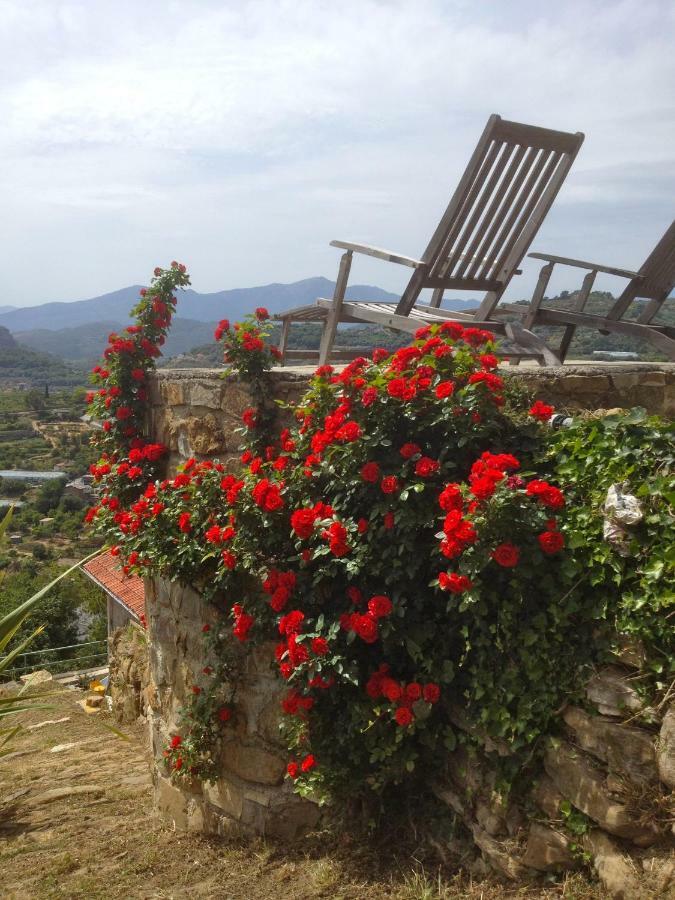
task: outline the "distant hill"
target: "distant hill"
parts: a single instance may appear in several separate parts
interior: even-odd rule
[[[0,314],[1,314],[12,311],[12,310],[16,309],[16,307],[9,305],[0,305]]]
[[[263,305],[273,314],[295,306],[313,303],[318,296],[331,297],[335,284],[322,276],[287,284],[272,284],[256,287],[235,289],[206,294],[202,294],[189,289],[179,294],[177,317],[204,322],[213,322],[225,317],[235,320]],[[45,329],[53,330],[56,322],[61,329],[102,322],[129,322],[129,312],[138,300],[141,285],[134,285],[100,296],[85,300],[67,302],[58,301],[0,312],[0,324],[14,333]],[[355,285],[347,289],[347,299],[362,299],[382,302],[398,300],[397,296],[378,287],[366,285]],[[450,300],[444,304],[451,309],[468,309],[477,307],[476,301]]]
[[[32,385],[48,383],[55,386],[71,386],[83,383],[85,380],[83,371],[49,354],[35,352],[29,348],[18,343],[6,328],[0,326],[0,386],[22,383]]]
[[[56,330],[38,329],[16,332],[15,336],[18,341],[34,350],[53,354],[68,360],[92,362],[99,359],[105,346],[108,334],[113,331],[121,331],[127,322],[113,321],[101,321],[74,327]],[[172,356],[183,353],[198,345],[212,341],[216,322],[202,322],[190,319],[175,317],[163,348],[163,356]]]
[[[85,300],[68,302],[58,301],[0,312],[0,326],[7,328],[24,344],[38,351],[53,353],[66,359],[87,360],[99,358],[109,331],[123,328],[129,321],[129,311],[137,303],[142,285],[134,285],[111,293]],[[235,289],[206,294],[190,290],[180,292],[176,317],[165,350],[165,355],[179,354],[212,339],[214,323],[224,317],[237,320],[261,305],[273,313],[294,307],[313,303],[318,296],[331,297],[335,284],[322,276],[287,284],[276,283],[257,287]],[[399,297],[376,286],[354,285],[347,290],[347,299],[364,299],[379,302],[395,302]],[[445,303],[446,308],[461,310],[476,308],[477,301],[450,300]]]

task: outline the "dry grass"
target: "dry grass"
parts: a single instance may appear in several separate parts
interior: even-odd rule
[[[105,728],[105,714],[87,717],[76,704],[79,695],[69,693],[56,698],[57,709],[31,713],[25,723],[70,716],[70,721],[25,734],[16,742],[16,750],[29,752],[0,762],[0,854],[3,900],[184,900],[315,900],[460,900],[502,900],[520,898],[599,900],[605,895],[582,875],[568,876],[563,882],[516,887],[485,877],[449,873],[418,860],[395,842],[373,846],[343,831],[339,837],[321,832],[291,849],[260,840],[228,842],[173,831],[154,818],[143,731],[130,731],[131,741],[122,741]],[[51,788],[100,784],[98,793],[58,799],[48,803],[33,803],[34,799]],[[50,748],[73,741],[77,745],[54,755]]]

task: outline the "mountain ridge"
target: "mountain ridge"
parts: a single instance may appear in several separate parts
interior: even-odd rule
[[[245,288],[237,288],[208,293],[199,293],[191,289],[180,292],[176,317],[207,323],[226,317],[235,320],[261,306],[266,307],[273,314],[293,307],[313,303],[318,296],[331,296],[335,284],[322,275],[286,284],[277,283]],[[36,306],[15,308],[7,312],[0,312],[0,324],[14,333],[43,329],[54,331],[101,322],[129,323],[129,310],[137,303],[142,285],[132,285],[97,297],[73,301],[50,301]],[[372,285],[354,285],[347,289],[346,299],[362,299],[380,302],[393,302],[399,299],[397,295]],[[451,300],[446,302],[446,308],[462,310],[476,307],[476,301]],[[55,321],[60,327],[54,330]]]

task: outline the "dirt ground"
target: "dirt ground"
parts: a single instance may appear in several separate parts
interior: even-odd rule
[[[336,900],[455,900],[503,900],[516,897],[579,900],[599,900],[605,895],[581,875],[570,876],[561,884],[518,889],[490,880],[477,880],[423,867],[408,853],[398,856],[395,848],[370,849],[347,835],[311,835],[302,845],[290,849],[260,840],[232,843],[174,832],[153,814],[150,777],[143,728],[124,728],[127,740],[111,731],[112,721],[106,712],[88,716],[77,703],[84,695],[70,690],[46,699],[54,708],[32,711],[21,718],[25,729],[14,741],[12,754],[0,759],[0,896],[5,900],[42,900],[46,898],[82,898],[86,900],[184,900],[270,900],[303,900],[315,897]]]

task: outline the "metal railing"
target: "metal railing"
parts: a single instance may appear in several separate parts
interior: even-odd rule
[[[17,655],[14,666],[1,673],[0,680],[13,680],[22,674],[42,668],[46,668],[53,674],[74,670],[92,668],[106,664],[108,660],[108,643],[106,639],[59,647],[28,651]],[[64,651],[80,651],[84,648],[91,648],[85,653],[80,652],[63,654]],[[62,654],[54,658],[53,654]],[[100,650],[93,650],[97,646]]]

